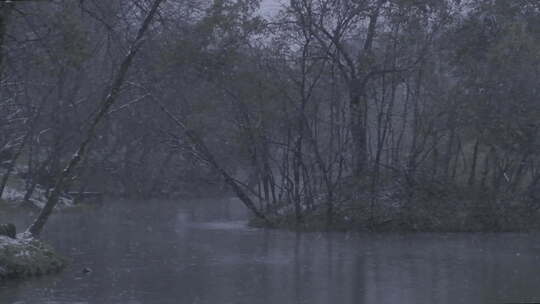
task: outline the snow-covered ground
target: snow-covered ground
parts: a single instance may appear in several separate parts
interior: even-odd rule
[[[25,194],[25,190],[23,190],[13,187],[7,186],[3,194],[2,199],[11,205],[19,204],[23,202]],[[45,190],[41,187],[37,186],[29,200],[31,204],[38,208],[43,208],[45,205],[47,199],[45,194]],[[61,208],[72,207],[74,204],[73,198],[65,196],[61,196],[57,205],[57,208]]]
[[[17,206],[23,203],[26,192],[26,185],[24,180],[19,177],[19,172],[25,171],[23,167],[17,167],[11,175],[1,198],[0,199],[13,206]],[[42,208],[45,206],[47,199],[45,189],[38,184],[29,200],[29,203],[37,208]],[[74,206],[74,199],[65,195],[60,197],[59,201],[56,208],[61,209]],[[4,174],[4,170],[0,169],[0,177]]]

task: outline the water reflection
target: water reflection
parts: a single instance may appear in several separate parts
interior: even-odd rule
[[[111,202],[101,209],[56,215],[48,227],[44,237],[72,260],[70,267],[60,274],[26,281],[0,283],[0,303],[147,303],[452,303],[529,302],[540,301],[540,274],[540,246],[537,234],[418,234],[400,235],[384,234],[298,233],[287,231],[253,229],[245,226],[246,213],[236,201],[219,201],[167,202]],[[80,272],[85,267],[93,268],[91,275]],[[24,224],[27,217],[23,215],[16,220]]]

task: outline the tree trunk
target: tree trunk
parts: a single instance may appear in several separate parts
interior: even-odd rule
[[[365,106],[361,94],[353,93],[350,102],[350,120],[352,141],[353,147],[352,151],[353,171],[353,175],[358,178],[365,171],[367,164],[367,132],[364,119],[365,115],[364,110]]]
[[[203,160],[205,161],[222,176],[227,184],[232,188],[236,195],[255,216],[261,219],[270,226],[274,225],[262,212],[258,210],[255,203],[244,190],[240,187],[235,179],[221,167],[201,137],[194,131],[188,128],[176,117],[171,113],[160,103],[156,100],[164,113],[178,126],[182,128],[186,136],[197,152],[201,155]]]
[[[0,80],[2,77],[5,58],[4,54],[5,54],[4,50],[5,46],[5,39],[7,28],[7,24],[11,11],[13,8],[15,4],[12,2],[8,2],[0,4]]]
[[[73,156],[65,168],[58,177],[53,190],[49,196],[46,204],[33,224],[28,228],[28,232],[33,236],[39,236],[43,228],[57,203],[66,181],[74,169],[85,155],[88,147],[95,135],[97,127],[103,118],[107,113],[116,100],[120,92],[121,87],[124,82],[127,73],[132,63],[133,59],[140,48],[143,41],[143,37],[157,11],[158,7],[163,0],[155,0],[148,14],[144,20],[128,53],[122,62],[107,96],[102,102],[98,108],[98,112],[92,121],[86,133],[86,135],[78,150]]]
[[[475,144],[473,152],[471,169],[468,181],[468,185],[469,187],[473,187],[475,183],[476,173],[477,162],[478,158],[479,140],[477,139]]]

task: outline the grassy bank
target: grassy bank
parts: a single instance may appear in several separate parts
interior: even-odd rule
[[[61,257],[48,245],[36,239],[26,239],[22,238],[12,239],[4,236],[0,236],[0,279],[23,278],[33,276],[37,276],[56,272],[62,269],[65,265],[65,260]]]

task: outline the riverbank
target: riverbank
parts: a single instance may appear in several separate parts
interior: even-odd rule
[[[540,231],[540,212],[537,199],[509,194],[491,198],[487,193],[460,191],[451,192],[435,191],[430,192],[418,191],[412,195],[393,191],[383,191],[373,194],[359,195],[352,199],[345,199],[333,204],[333,213],[330,221],[328,220],[327,205],[322,201],[316,201],[309,206],[301,206],[302,214],[299,218],[295,211],[294,204],[283,204],[273,209],[268,209],[265,213],[271,224],[257,218],[250,219],[249,225],[255,227],[276,228],[301,231],[359,231],[382,232],[521,232]]]
[[[26,200],[25,197],[28,191],[25,179],[21,177],[23,170],[17,166],[9,179],[3,194],[0,200],[0,209],[2,206],[14,208],[23,208],[37,211],[42,209],[45,205],[47,200],[47,192],[42,185],[39,184],[34,187],[32,192]],[[58,203],[55,209],[58,210],[74,207],[75,203],[73,198],[67,195],[61,195]],[[6,170],[0,169],[0,176],[4,175]]]
[[[65,260],[55,252],[53,248],[44,242],[30,238],[23,238],[20,234],[17,238],[13,239],[6,236],[0,236],[0,279],[10,279],[30,277],[53,273],[62,269],[65,265]]]

